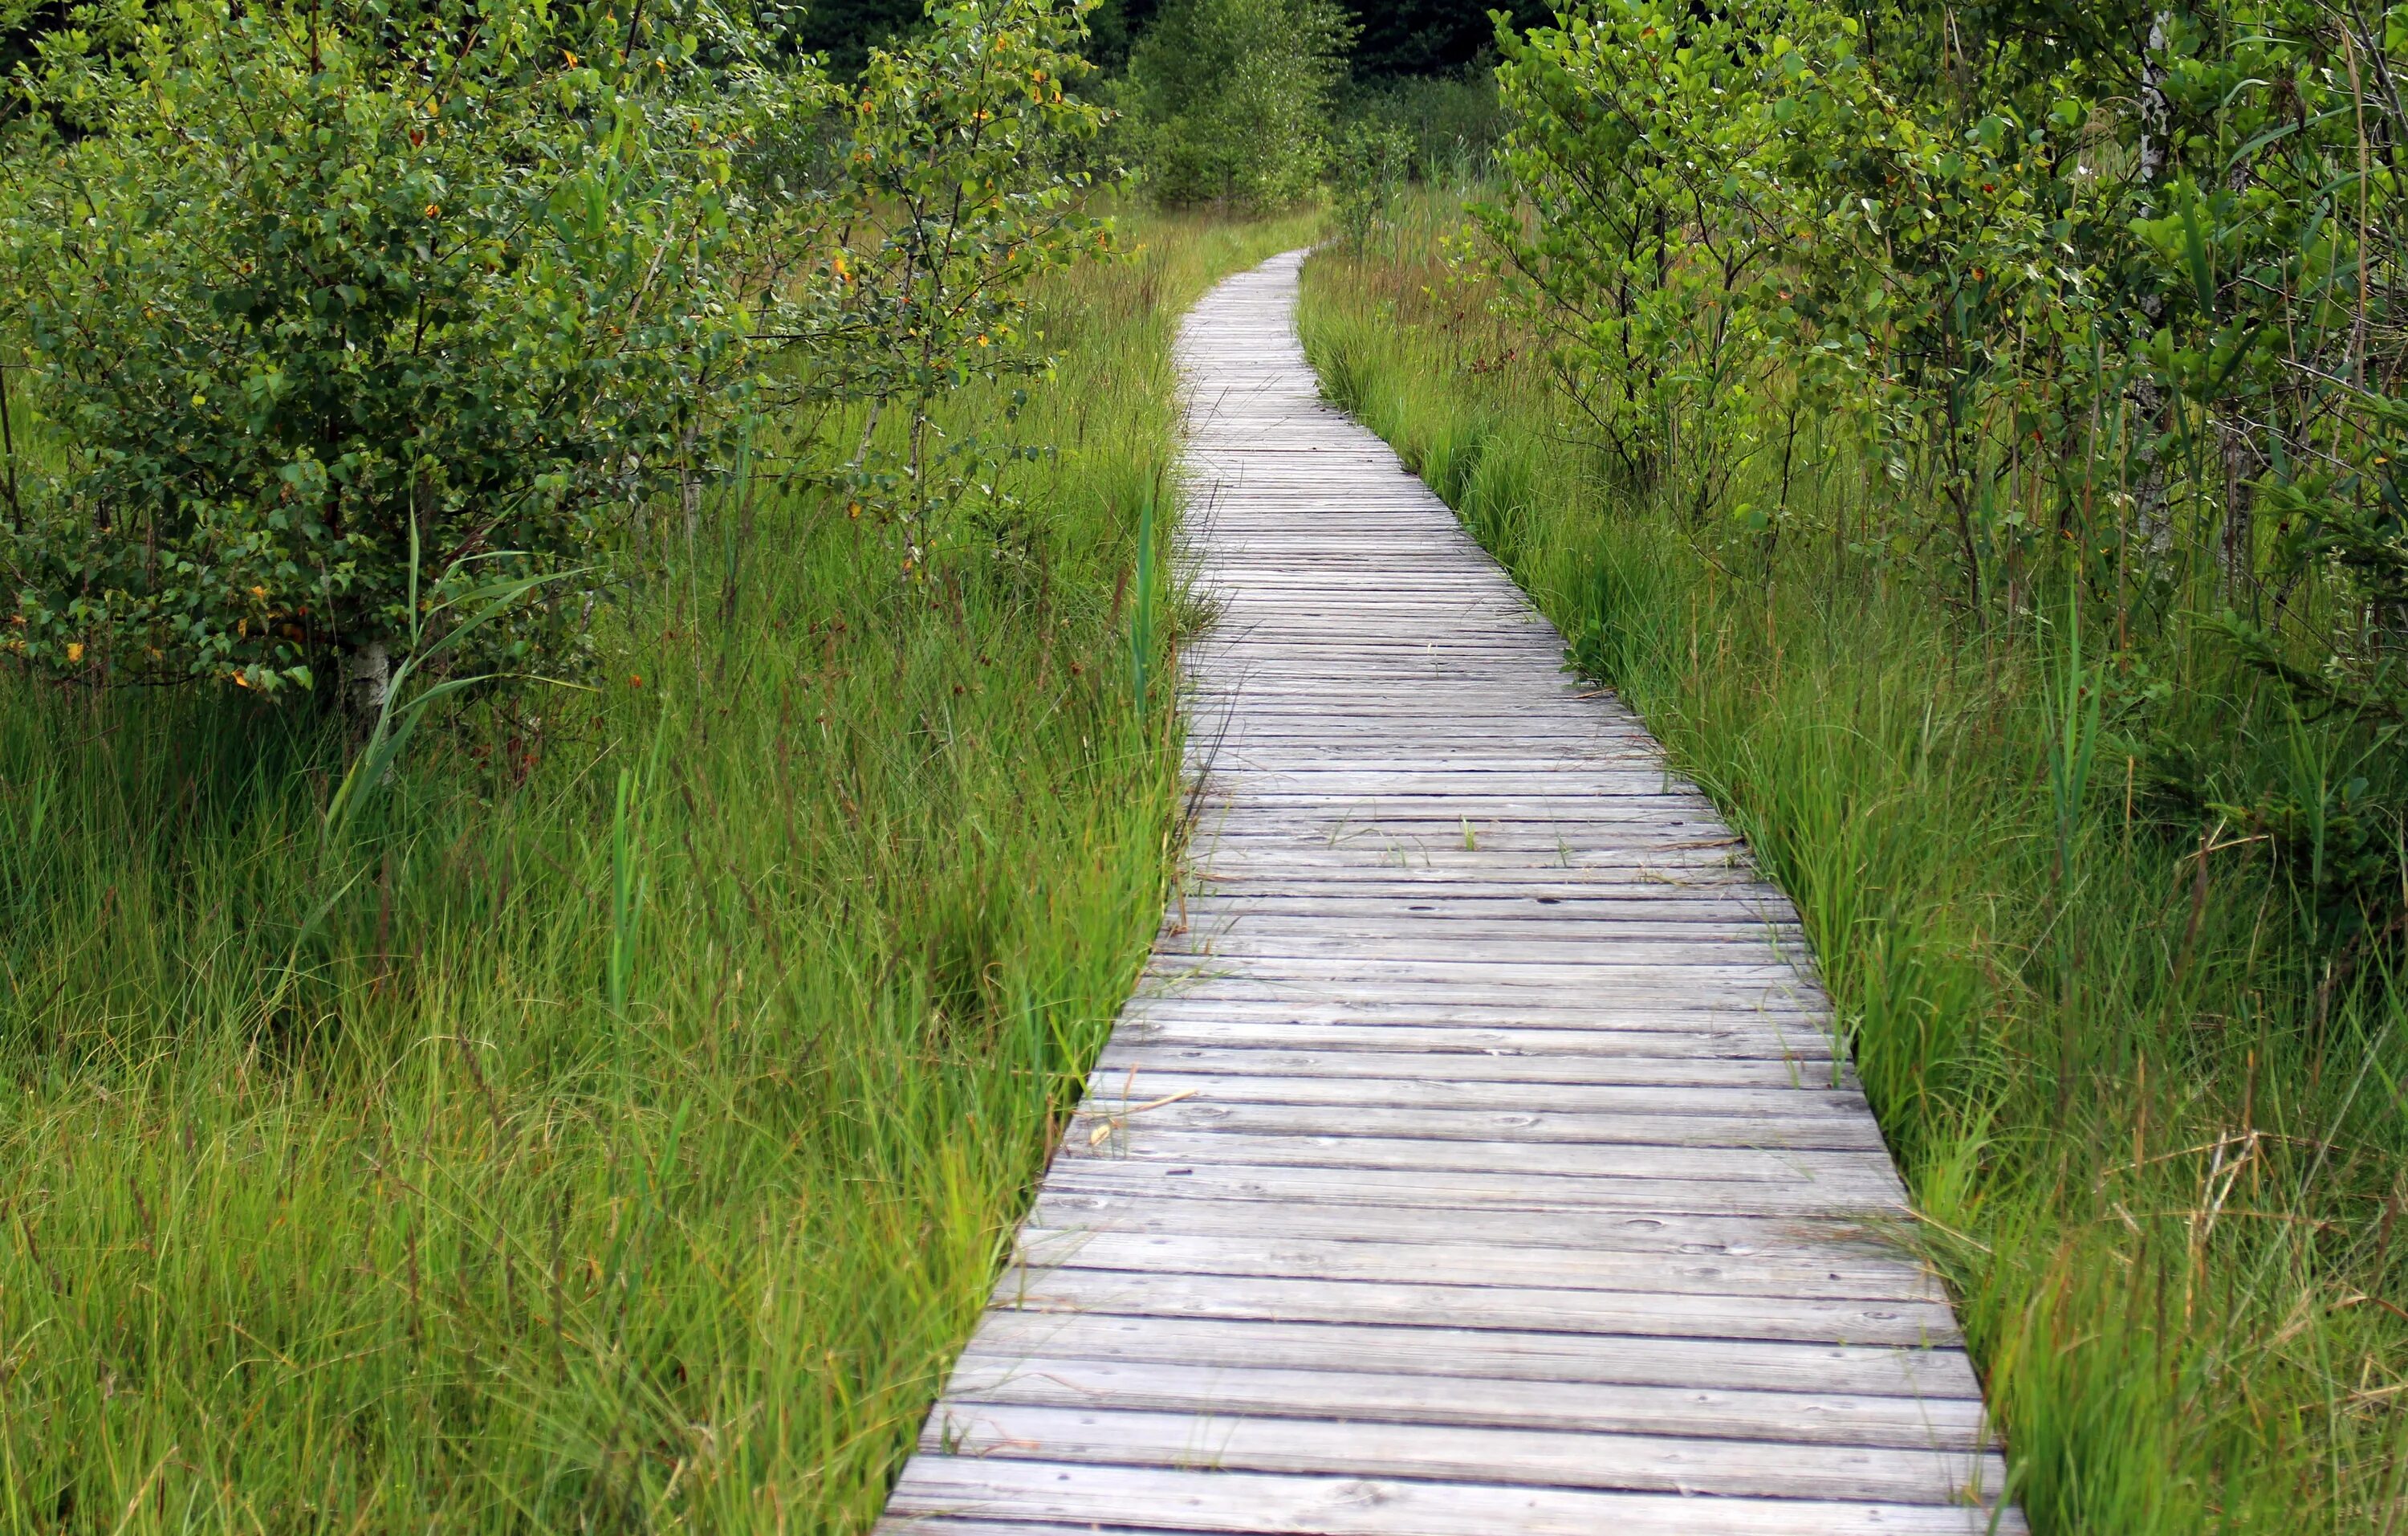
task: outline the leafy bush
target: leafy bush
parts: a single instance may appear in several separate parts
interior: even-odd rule
[[[1354,31],[1343,10],[1330,0],[1170,0],[1133,48],[1127,81],[1138,151],[1156,199],[1173,207],[1208,203],[1248,208],[1278,208],[1297,201],[1313,188],[1326,163],[1333,95],[1344,78],[1344,57]]]
[[[1413,145],[1403,130],[1393,124],[1374,120],[1360,120],[1349,124],[1338,142],[1330,169],[1335,207],[1340,229],[1348,240],[1359,244],[1384,221],[1412,167]]]
[[[59,474],[29,480],[0,552],[15,602],[11,648],[31,660],[105,682],[220,679],[268,695],[312,687],[339,657],[375,707],[415,581],[430,608],[498,575],[559,573],[588,562],[606,524],[701,458],[716,399],[741,382],[741,309],[729,261],[743,212],[728,176],[732,150],[764,127],[778,96],[736,22],[704,10],[639,12],[628,22],[497,0],[451,17],[368,8],[345,21],[272,7],[178,7],[119,70],[61,48],[28,85],[38,100],[105,97],[104,132],[46,136],[16,158],[27,175],[7,214],[5,257],[30,339],[35,389],[61,421],[67,461]],[[523,668],[558,654],[580,611],[575,593],[556,586],[494,627],[488,662]]]
[[[1073,89],[1091,68],[1077,53],[1094,0],[995,0],[995,4],[931,5],[925,29],[896,50],[872,50],[856,94],[843,104],[853,125],[842,144],[842,174],[780,244],[806,259],[774,321],[795,365],[781,402],[810,438],[840,409],[867,406],[861,439],[824,474],[859,510],[870,507],[900,518],[905,570],[919,573],[949,508],[996,491],[994,472],[1017,396],[979,435],[947,438],[936,428],[935,404],[963,384],[1044,373],[1051,362],[1027,316],[1030,279],[1112,249],[1111,223],[1085,208],[1092,179],[1077,156],[1103,127],[1104,110]],[[877,423],[890,406],[903,410],[899,443],[876,438]]]
[[[1619,479],[1677,500],[1699,528],[1741,552],[1798,524],[1800,478],[1870,471],[1894,488],[1876,519],[1814,529],[1854,557],[1928,571],[1977,627],[2038,635],[2079,603],[2108,633],[2114,750],[2184,836],[2237,828],[2291,875],[2316,929],[2356,963],[2367,925],[2397,934],[2396,843],[2408,787],[2396,737],[2408,718],[2408,230],[2399,188],[2408,16],[2377,19],[2306,0],[2236,0],[2149,12],[2057,6],[1967,12],[1911,1],[1855,10],[1795,0],[1699,12],[1667,0],[1603,0],[1502,46],[1501,90],[1513,122],[1500,155],[1514,194],[1484,217],[1510,302],[1545,337],[1556,377]],[[2201,709],[2229,744],[2256,739],[2252,711],[2297,714],[2315,751],[2201,750]],[[2242,661],[2272,683],[2272,693],[2228,675]]]
[[[501,581],[527,596],[443,661],[451,673],[572,668],[599,580],[622,527],[674,485],[691,528],[702,489],[769,413],[792,474],[898,520],[904,570],[917,572],[949,507],[997,491],[1010,408],[957,439],[935,429],[935,403],[969,381],[1043,372],[1048,360],[1024,312],[1031,276],[1111,248],[1109,225],[1082,210],[1088,179],[1068,157],[1103,114],[1073,93],[1089,2],[1039,0],[935,6],[906,44],[872,53],[857,86],[772,65],[757,33],[717,10],[638,8],[628,21],[498,0],[454,13],[176,10],[122,61],[63,34],[27,81],[26,179],[6,205],[6,255],[32,356],[34,394],[58,421],[64,465],[26,483],[0,550],[16,609],[9,648],[26,661],[95,682],[218,679],[270,696],[317,688],[337,661],[353,673],[355,711],[373,717],[413,624]],[[64,129],[70,103],[101,132]],[[727,561],[732,603],[745,531]]]
[[[1502,148],[1502,165],[1541,219],[1526,229],[1515,205],[1484,209],[1483,223],[1514,281],[1509,291],[1522,315],[1550,337],[1549,362],[1622,482],[1644,488],[1670,481],[1701,510],[1717,502],[1742,460],[1772,348],[1768,328],[1782,304],[1803,206],[1779,173],[1774,105],[1793,74],[1821,79],[1850,64],[1841,25],[1818,26],[1829,58],[1808,61],[1768,14],[1726,12],[1694,24],[1679,4],[1623,0],[1507,43],[1501,90],[1514,124]]]
[[[1421,179],[1466,181],[1487,175],[1505,123],[1494,68],[1477,68],[1453,74],[1355,81],[1341,103],[1340,117],[1350,124],[1358,122],[1384,125],[1403,134],[1411,146],[1410,165],[1413,175]]]

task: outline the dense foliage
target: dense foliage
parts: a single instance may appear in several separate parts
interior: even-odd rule
[[[1326,162],[1332,99],[1343,79],[1351,26],[1334,0],[1168,0],[1133,47],[1126,83],[1133,140],[1154,197],[1170,206],[1204,204],[1257,208],[1291,205],[1315,187]]]
[[[1369,79],[1358,73],[1341,103],[1340,116],[1349,127],[1359,122],[1402,133],[1411,146],[1409,168],[1413,180],[1461,184],[1484,179],[1505,122],[1493,69],[1469,68],[1457,74]],[[1346,184],[1341,165],[1332,183],[1341,188]]]
[[[2265,843],[2332,942],[2392,926],[2402,901],[2397,848],[2408,788],[2395,738],[2408,713],[2408,546],[2400,462],[2408,413],[2398,392],[2408,324],[2399,159],[2408,142],[2399,90],[2408,23],[2308,0],[2171,8],[1868,9],[1784,1],[1716,9],[1619,0],[1502,44],[1513,197],[1484,219],[1515,296],[1593,439],[1624,483],[1678,501],[1700,528],[1741,548],[1812,534],[1874,562],[1950,563],[1955,603],[1976,625],[2054,623],[2077,583],[2114,657],[2096,680],[2114,742],[2176,818]],[[2311,723],[2333,770],[2310,774],[2200,748],[2195,717],[2169,708],[2170,669],[2205,614],[2225,649],[2282,683],[2277,696],[2242,688],[2236,708],[2282,708]],[[1814,528],[1795,489],[1839,463],[1873,463],[1904,494],[1872,524]]]
[[[1078,54],[1082,11],[1015,0],[1003,6],[932,8],[926,30],[905,50],[873,52],[850,107],[851,130],[831,191],[809,204],[810,227],[781,232],[783,251],[810,263],[780,286],[770,334],[791,350],[789,378],[769,395],[816,439],[823,425],[849,409],[868,406],[857,444],[829,474],[856,516],[867,506],[893,514],[903,532],[902,568],[916,572],[949,515],[967,499],[992,505],[1016,395],[982,433],[947,438],[935,424],[935,406],[968,382],[1042,374],[1050,364],[1027,321],[1031,278],[1112,249],[1110,223],[1087,210],[1079,151],[1103,125],[1104,110],[1074,92],[1088,67]],[[873,457],[878,422],[896,405],[903,414],[900,451]]]
[[[712,426],[715,396],[733,383],[742,335],[728,249],[743,201],[729,186],[729,151],[765,123],[757,69],[739,57],[706,62],[681,19],[662,11],[624,29],[501,6],[466,26],[370,10],[341,27],[300,14],[192,7],[163,14],[118,65],[60,48],[33,85],[43,107],[105,99],[90,132],[27,145],[5,255],[23,303],[36,392],[60,418],[69,460],[63,475],[25,479],[6,550],[20,655],[122,681],[215,678],[265,693],[310,688],[330,654],[381,676],[387,648],[408,629],[413,539],[428,553],[423,597],[436,605],[505,564],[550,572],[591,559],[596,523],[650,493]],[[579,609],[565,590],[527,607],[515,629],[520,652],[560,638]]]
[[[929,425],[932,402],[973,378],[1043,369],[1042,351],[1018,320],[1028,276],[1111,242],[1069,200],[1084,180],[1057,148],[1094,133],[1100,112],[1071,94],[1083,8],[1032,0],[933,7],[907,47],[871,54],[859,88],[835,86],[738,16],[710,8],[560,9],[494,0],[460,8],[162,10],[109,49],[86,29],[53,33],[21,75],[4,255],[33,398],[54,420],[55,469],[12,477],[1,559],[15,603],[8,649],[29,663],[99,682],[224,681],[261,694],[329,693],[336,663],[353,676],[352,703],[374,711],[417,619],[498,578],[520,580],[525,598],[446,664],[487,671],[572,670],[620,538],[674,486],[690,527],[702,489],[735,467],[765,410],[800,435],[788,465],[895,520],[907,564],[992,456],[957,442],[940,470]],[[870,429],[845,453],[822,440],[836,415],[867,404]],[[911,401],[901,442],[874,433],[879,407]]]

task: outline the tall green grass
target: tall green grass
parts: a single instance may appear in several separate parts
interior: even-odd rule
[[[1179,815],[1176,726],[1160,688],[1137,704],[1129,653],[1139,525],[1174,451],[1169,327],[1211,278],[1302,241],[1305,227],[1144,221],[1137,260],[1064,277],[1043,295],[1061,365],[1013,430],[1059,451],[1030,464],[923,582],[901,581],[893,532],[762,481],[750,552],[726,542],[734,508],[662,518],[629,553],[647,574],[595,616],[599,691],[534,690],[423,729],[396,778],[322,854],[320,819],[343,761],[327,729],[221,696],[71,693],[0,679],[0,1529],[41,1531],[864,1530],[983,1297],[1016,1209],[1154,929]],[[1000,402],[970,396],[954,426],[993,426]],[[1167,658],[1175,611],[1138,628]]]
[[[1436,203],[1366,252],[1323,252],[1307,266],[1303,331],[1328,394],[1395,445],[1570,636],[1574,663],[1627,698],[1726,811],[1801,910],[1870,1095],[1915,1198],[1914,1238],[1948,1276],[2011,1447],[2014,1487],[2041,1530],[2102,1536],[2398,1531],[2408,1517],[2408,1014],[2400,977],[2380,965],[2346,965],[2307,940],[2315,920],[2252,842],[2169,833],[2100,720],[2100,668],[2057,598],[2012,632],[1970,632],[1911,561],[1872,557],[1841,537],[1717,542],[1607,488],[1520,337],[1452,280],[1438,248],[1449,222]],[[2158,658],[2201,745],[2277,765],[2315,805],[2348,776],[2398,767],[2330,761],[2334,738],[2249,703],[2229,663],[2177,636]],[[1870,528],[1895,486],[1844,463],[1815,485],[1806,526]]]

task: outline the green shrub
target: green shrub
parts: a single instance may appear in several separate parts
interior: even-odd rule
[[[1410,176],[1413,143],[1401,128],[1386,122],[1365,119],[1349,124],[1338,142],[1330,171],[1340,228],[1350,241],[1360,244],[1386,219],[1398,193]]]
[[[854,96],[843,103],[853,125],[840,149],[842,173],[777,243],[800,267],[775,313],[775,330],[789,349],[780,406],[811,434],[847,408],[867,407],[861,438],[809,471],[863,510],[887,514],[902,531],[901,567],[910,576],[924,574],[931,545],[962,504],[998,498],[996,467],[1015,452],[1007,436],[1024,395],[1007,393],[981,433],[948,436],[936,427],[937,403],[973,380],[991,384],[1047,372],[1051,356],[1028,318],[1031,279],[1113,250],[1111,222],[1088,211],[1092,178],[1079,157],[1102,128],[1104,110],[1074,89],[1092,69],[1079,54],[1093,0],[990,0],[990,4],[930,5],[924,28],[894,50],[872,50]]]
[[[1326,163],[1333,96],[1343,79],[1352,29],[1343,10],[1329,0],[1171,0],[1138,41],[1130,58],[1128,81],[1137,148],[1155,199],[1173,207],[1210,203],[1254,209],[1290,205],[1312,192]]]
[[[1341,120],[1383,124],[1402,133],[1411,144],[1411,172],[1421,180],[1469,181],[1486,175],[1506,123],[1494,69],[1475,66],[1455,74],[1405,77],[1355,82],[1340,106]]]
[[[451,18],[367,9],[346,21],[274,7],[178,7],[121,69],[57,54],[35,92],[106,96],[105,132],[36,143],[16,160],[27,176],[7,214],[5,255],[30,337],[34,388],[61,423],[64,469],[27,481],[0,553],[15,604],[11,647],[26,659],[101,681],[222,680],[265,694],[315,686],[333,660],[346,663],[372,709],[407,622],[411,578],[428,606],[495,576],[565,571],[589,561],[599,533],[669,477],[697,465],[715,400],[740,381],[741,309],[727,263],[741,213],[729,183],[730,151],[761,126],[769,79],[740,57],[706,60],[710,40],[742,43],[740,28],[706,11],[638,13],[627,23],[496,0]],[[555,664],[585,605],[558,584],[492,628],[487,665]]]
[[[1516,195],[1480,211],[1514,311],[1546,338],[1545,359],[1609,467],[1626,486],[1670,491],[1699,515],[1717,509],[1754,447],[1752,426],[1782,361],[1856,361],[1823,350],[1811,311],[1791,302],[1800,271],[1819,264],[1817,182],[1789,174],[1783,147],[1821,134],[1852,148],[1868,87],[1838,16],[1815,4],[1716,15],[1693,26],[1677,0],[1614,0],[1519,38],[1507,36],[1499,82],[1512,122],[1499,154]],[[1833,280],[1832,311],[1861,295]],[[1843,336],[1860,317],[1851,311],[1835,329]]]
[[[267,696],[316,689],[337,661],[353,674],[356,712],[372,717],[405,648],[437,643],[462,594],[503,584],[526,596],[441,662],[452,674],[574,669],[605,565],[671,486],[691,532],[705,484],[735,467],[765,411],[778,419],[784,478],[838,491],[899,532],[901,569],[916,575],[954,506],[996,496],[1015,395],[974,435],[937,431],[936,403],[971,381],[1042,373],[1049,358],[1025,316],[1030,277],[1111,248],[1109,223],[1085,213],[1074,153],[1103,115],[1074,93],[1088,3],[1053,0],[930,6],[924,25],[841,88],[810,69],[772,69],[754,32],[710,9],[567,16],[503,0],[452,14],[175,11],[129,60],[58,46],[26,93],[36,105],[71,103],[106,131],[69,136],[53,109],[22,127],[28,179],[6,206],[7,254],[33,357],[33,395],[53,418],[64,463],[26,481],[0,548],[20,658],[94,682],[221,680]],[[729,543],[724,602],[734,602],[751,522]]]
[[[1816,0],[1779,0],[1701,18],[1670,0],[1599,0],[1501,46],[1511,194],[1483,218],[1504,284],[1598,452],[1627,484],[1680,499],[1698,531],[1752,561],[1786,536],[1812,536],[1871,563],[1940,575],[1976,630],[2041,631],[2078,605],[2100,628],[2113,754],[2128,759],[2138,800],[2193,845],[2236,831],[2271,858],[2339,969],[2354,971],[2408,931],[2398,854],[2408,778],[2398,738],[2408,712],[2408,230],[2390,147],[2408,139],[2408,26],[2300,0],[2237,0],[2142,15],[2145,42],[2076,7],[2038,6],[2027,24],[1914,3],[1845,10]],[[1868,466],[1897,489],[1866,516],[1815,525],[1800,487]],[[2286,716],[2318,748],[2260,750]],[[2205,739],[2181,698],[2214,700]],[[2220,657],[2212,687],[2196,689],[2200,654]],[[2237,660],[2263,682],[2224,682]]]

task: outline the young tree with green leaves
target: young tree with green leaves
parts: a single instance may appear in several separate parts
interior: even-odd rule
[[[1264,208],[1292,204],[1313,189],[1326,162],[1333,96],[1344,79],[1353,25],[1334,0],[1175,0],[1164,6],[1132,49],[1126,100],[1133,122],[1133,140],[1154,198],[1166,204]]]
[[[1848,227],[1854,209],[1792,151],[1817,136],[1833,140],[1835,154],[1867,152],[1880,140],[1880,121],[1850,26],[1830,7],[1811,3],[1696,18],[1677,0],[1613,0],[1571,11],[1524,37],[1501,33],[1500,93],[1512,125],[1498,151],[1514,196],[1477,210],[1510,309],[1545,338],[1543,356],[1611,474],[1627,487],[1669,493],[1696,519],[1716,510],[1757,445],[1768,404],[1844,358],[1819,342],[1872,323]]]
[[[217,682],[268,696],[345,697],[357,723],[378,717],[405,649],[448,642],[425,622],[503,581],[523,596],[442,660],[451,675],[572,671],[625,527],[672,487],[691,525],[702,485],[728,468],[766,411],[783,423],[792,469],[900,523],[904,570],[918,572],[949,508],[997,488],[998,436],[944,440],[934,407],[967,382],[1044,371],[1047,358],[1025,316],[1030,277],[1111,248],[1110,224],[1085,212],[1075,148],[1104,118],[1074,91],[1090,0],[1001,0],[930,6],[920,28],[845,86],[776,57],[756,29],[709,3],[570,11],[498,0],[415,8],[376,1],[351,9],[175,7],[146,23],[131,50],[100,52],[86,33],[59,34],[18,86],[28,106],[10,149],[26,174],[0,200],[0,251],[30,391],[55,423],[59,466],[14,477],[0,512],[9,655],[88,683]],[[863,423],[857,443],[824,439],[839,417]]]
[[[1112,225],[1086,206],[1092,176],[1080,166],[1080,150],[1101,131],[1106,112],[1077,91],[1091,67],[1078,52],[1096,0],[992,0],[986,4],[930,5],[924,29],[902,47],[871,50],[856,93],[842,101],[841,172],[777,242],[797,269],[768,318],[793,366],[772,395],[810,439],[844,410],[867,406],[859,436],[815,469],[855,510],[892,516],[901,528],[904,573],[919,575],[951,510],[968,499],[1000,495],[995,471],[1012,450],[1001,438],[1021,396],[1008,395],[995,433],[947,439],[936,425],[936,404],[967,383],[1041,375],[1051,363],[1027,317],[1027,282],[1039,274],[1112,251]]]
[[[103,103],[94,131],[67,136],[38,115],[26,119],[0,239],[33,389],[58,421],[63,467],[21,478],[0,540],[11,653],[95,682],[219,681],[267,696],[325,687],[340,667],[359,710],[375,711],[416,600],[432,608],[500,576],[558,575],[591,564],[611,520],[705,458],[745,372],[738,245],[748,212],[730,163],[746,139],[776,129],[785,90],[751,54],[748,29],[702,5],[609,14],[489,0],[446,10],[178,7],[158,13],[122,63],[62,46],[20,81],[36,102]],[[486,634],[487,670],[559,665],[587,605],[579,583],[550,581]]]
[[[1393,122],[1366,118],[1351,123],[1338,139],[1330,165],[1334,208],[1340,227],[1348,240],[1360,246],[1388,217],[1397,195],[1411,175],[1414,144],[1404,129]]]

